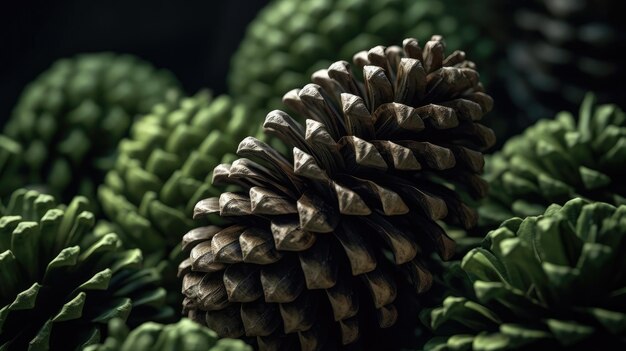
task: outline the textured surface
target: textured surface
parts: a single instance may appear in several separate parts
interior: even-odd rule
[[[175,281],[176,267],[181,260],[178,245],[183,234],[194,227],[207,222],[191,220],[195,203],[204,197],[217,195],[220,191],[211,185],[212,169],[220,163],[232,160],[239,140],[248,135],[256,133],[260,126],[250,122],[251,118],[246,109],[233,103],[229,97],[223,96],[212,99],[209,93],[203,91],[192,97],[179,98],[158,105],[147,115],[133,125],[130,137],[120,142],[118,158],[114,167],[105,177],[105,184],[100,187],[98,193],[103,212],[117,226],[126,246],[130,248],[141,248],[149,263],[154,264],[168,256],[168,260],[160,263],[165,277]],[[180,283],[172,281],[171,293],[179,297]],[[179,310],[180,303],[173,302]]]
[[[509,8],[513,9],[512,23],[516,29],[511,35],[508,55],[512,69],[507,71],[504,77],[509,79],[509,94],[520,110],[525,112],[529,120],[549,118],[562,109],[574,110],[587,91],[595,91],[602,103],[610,102],[619,103],[623,109],[626,93],[622,83],[626,77],[626,70],[622,54],[626,49],[626,25],[623,19],[623,14],[626,10],[626,2],[618,0],[574,0],[568,1],[542,0],[510,1]]]
[[[0,181],[3,189],[18,189],[21,181],[20,177],[14,176],[5,176],[8,175],[14,175],[19,174],[18,171],[20,167],[20,155],[22,154],[23,150],[20,144],[5,135],[0,135]]]
[[[3,171],[0,175],[0,196],[8,196],[18,186],[34,187],[68,201],[76,194],[85,195],[92,199],[95,194],[95,186],[101,181],[106,170],[112,166],[115,146],[127,133],[132,122],[137,114],[149,112],[152,106],[163,99],[170,90],[178,90],[176,81],[168,72],[155,70],[151,65],[132,56],[107,53],[81,55],[73,58],[60,60],[41,75],[24,90],[3,133],[21,145],[23,151],[18,164],[11,168],[12,173]]]
[[[440,335],[426,345],[425,350],[507,350],[516,349],[539,350],[584,350],[599,349],[616,350],[626,348],[626,304],[624,293],[626,289],[626,256],[622,255],[626,247],[626,206],[615,207],[605,203],[588,203],[581,199],[574,199],[562,206],[551,205],[543,216],[510,219],[488,234],[481,248],[474,249],[463,258],[462,267],[473,286],[465,295],[446,298],[442,306],[422,315],[422,319]]]
[[[106,175],[105,184],[99,188],[99,195],[105,215],[121,228],[127,246],[141,248],[146,255],[158,254],[162,256],[179,244],[181,234],[195,226],[191,216],[196,202],[208,196],[219,195],[220,190],[211,185],[212,169],[219,164],[234,159],[238,141],[250,134],[254,135],[260,126],[250,121],[246,109],[236,104],[226,95],[213,99],[208,92],[202,92],[194,96],[182,98],[155,106],[152,112],[133,125],[130,137],[120,143],[119,156],[114,168]]]
[[[530,127],[521,135],[510,139],[501,151],[489,157],[486,164],[485,178],[491,186],[490,193],[479,211],[482,224],[491,229],[510,217],[536,215],[541,214],[551,203],[561,203],[578,196],[597,201],[602,201],[618,205],[626,203],[626,188],[622,181],[626,173],[626,114],[616,105],[596,105],[594,96],[589,93],[581,105],[578,118],[567,112],[559,113],[554,120],[543,120]]]
[[[354,54],[355,70],[343,60],[313,74],[313,83],[286,93],[283,102],[307,121],[304,126],[280,110],[269,112],[264,124],[265,129],[293,148],[293,162],[265,144],[251,137],[240,142],[237,153],[241,158],[230,164],[222,164],[213,171],[213,183],[239,185],[243,190],[201,200],[193,209],[196,219],[216,212],[233,224],[223,228],[208,226],[192,230],[183,237],[183,248],[190,256],[180,265],[186,309],[191,318],[203,322],[224,337],[256,336],[261,349],[312,350],[335,347],[355,342],[364,329],[393,326],[399,313],[394,304],[398,291],[411,282],[414,293],[428,290],[432,279],[423,262],[435,250],[445,259],[453,253],[454,245],[435,221],[442,219],[468,227],[476,223],[476,215],[459,197],[467,191],[474,197],[484,196],[486,187],[479,175],[483,165],[482,151],[494,143],[493,132],[478,122],[492,106],[492,99],[483,92],[472,64],[458,51],[446,57],[442,37],[435,36],[421,48],[415,39],[405,39],[403,46],[377,47]],[[362,72],[364,81],[353,76]]]
[[[66,207],[57,205],[51,196],[39,194],[33,191],[17,190],[12,196],[6,208],[2,208],[0,223],[0,350],[23,350],[72,349],[100,341],[101,333],[105,331],[107,321],[116,317],[127,319],[132,326],[145,321],[166,318],[173,314],[172,310],[163,306],[166,291],[156,287],[160,278],[155,269],[141,269],[142,257],[139,250],[122,250],[119,238],[104,227],[94,229],[94,215],[87,210],[88,202],[84,197],[77,197]]]
[[[449,48],[465,50],[472,53],[472,59],[482,63],[495,51],[493,42],[481,36],[481,30],[473,23],[469,22],[469,13],[482,8],[480,3],[464,6],[464,2],[441,0],[309,0],[302,1],[275,0],[260,12],[258,16],[250,25],[239,49],[233,57],[228,78],[231,93],[239,100],[250,104],[260,119],[270,110],[282,107],[280,98],[288,90],[302,86],[308,82],[312,73],[337,60],[349,60],[355,52],[368,49],[381,43],[396,43],[407,37],[426,38],[434,33],[445,36]],[[481,11],[481,23],[487,23],[490,12]]]
[[[109,322],[108,337],[102,344],[88,346],[84,351],[252,351],[251,347],[239,340],[227,339],[219,339],[216,333],[187,319],[183,319],[175,324],[164,325],[151,322],[145,323],[130,332],[122,320],[116,319]]]

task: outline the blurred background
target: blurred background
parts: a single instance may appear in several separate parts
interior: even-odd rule
[[[226,76],[230,58],[240,43],[247,25],[269,0],[240,0],[218,1],[190,0],[183,1],[143,0],[124,1],[94,0],[87,1],[67,0],[38,2],[27,0],[23,1],[5,1],[0,3],[0,122],[6,121],[24,86],[33,80],[57,59],[87,52],[111,51],[136,55],[160,68],[165,68],[173,71],[188,93],[194,93],[202,87],[210,86],[216,94],[226,92]]]
[[[478,63],[483,81],[497,106],[485,123],[496,130],[500,143],[540,118],[550,118],[560,110],[576,110],[586,91],[594,91],[601,102],[622,103],[626,94],[621,82],[626,76],[620,52],[626,51],[626,33],[621,15],[626,9],[626,0],[530,0],[522,2],[511,0],[478,0],[470,2],[451,0],[381,0],[368,3],[369,9],[355,11],[357,1],[276,1],[262,13],[269,0],[237,0],[218,2],[197,0],[179,1],[148,1],[63,0],[37,3],[30,1],[4,2],[0,6],[0,125],[7,120],[24,87],[58,59],[82,53],[107,51],[134,54],[160,68],[169,69],[178,78],[187,94],[192,94],[204,87],[210,88],[216,95],[228,92],[239,101],[253,104],[261,114],[274,108],[286,91],[307,81],[311,71],[329,63],[318,56],[330,59],[329,55],[343,56],[354,48],[410,35],[426,41],[429,33],[444,34],[452,49],[460,48],[468,52],[470,59]],[[243,41],[246,28],[258,14],[257,24]],[[324,7],[331,3],[342,9],[330,16]],[[242,49],[231,66],[231,59],[240,45]],[[320,39],[331,41],[331,45],[321,45]],[[303,31],[314,35],[298,36]],[[324,54],[322,49],[329,49],[331,54]],[[294,71],[303,76],[294,78]],[[366,17],[355,20],[354,15]]]

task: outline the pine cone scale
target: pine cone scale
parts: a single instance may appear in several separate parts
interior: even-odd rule
[[[273,304],[269,307],[265,304],[261,302],[253,303],[241,304],[241,317],[247,336],[268,336],[277,331],[281,323],[279,315],[278,306]]]
[[[293,217],[289,219],[274,219],[271,223],[271,230],[277,250],[282,251],[303,251],[311,247],[316,242],[316,236],[311,232],[301,229],[298,223]]]
[[[305,280],[294,255],[286,255],[284,259],[287,264],[274,264],[262,266],[260,278],[263,289],[265,301],[277,303],[288,303],[294,301],[305,288]]]
[[[215,331],[220,335],[231,338],[239,338],[245,335],[245,331],[240,310],[240,306],[236,305],[232,305],[223,309],[214,311],[207,311],[204,315],[204,320],[200,320],[201,322],[206,323],[208,327]]]
[[[243,261],[247,263],[259,264],[263,265],[273,263],[279,260],[283,256],[277,249],[280,245],[274,242],[274,239],[271,232],[257,228],[248,228],[240,236],[239,241],[243,256]]]
[[[333,182],[333,188],[338,204],[340,213],[346,215],[361,215],[365,216],[371,214],[371,211],[367,205],[364,201],[358,194],[351,190],[343,186],[336,182]]]
[[[402,215],[408,213],[409,209],[399,194],[373,181],[348,175],[344,175],[338,178],[363,198],[367,200],[368,207],[373,208],[387,216]],[[375,198],[375,201],[370,200]]]
[[[333,259],[334,254],[329,238],[318,238],[312,247],[305,251],[300,252],[298,256],[300,263],[300,267],[304,275],[306,286],[308,290],[319,289],[327,289],[331,288],[336,284],[338,271],[337,263]]]
[[[257,187],[251,187],[249,192],[250,196],[251,212],[258,215],[262,215],[297,214],[297,208],[293,206],[293,203],[289,202],[288,197],[281,195],[266,188],[255,186]]]
[[[301,294],[297,299],[292,302],[279,304],[280,313],[284,326],[283,331],[287,334],[301,332],[311,329],[315,321],[316,303],[316,299],[311,299],[305,294]]]
[[[312,192],[305,192],[297,201],[298,215],[301,229],[315,233],[329,233],[333,231],[337,224],[338,220],[338,214],[336,208],[330,206]]]
[[[190,253],[190,258],[192,262],[191,269],[194,271],[210,273],[224,269],[225,265],[222,263],[215,262],[215,255],[212,249],[211,242],[204,241],[201,242],[192,249]]]

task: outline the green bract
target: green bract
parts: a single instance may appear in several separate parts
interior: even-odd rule
[[[606,203],[589,203],[579,198],[568,202],[563,206],[551,205],[542,216],[510,219],[488,234],[481,248],[474,249],[463,258],[462,267],[473,284],[473,291],[467,291],[463,297],[447,297],[442,306],[423,314],[421,319],[439,335],[426,345],[425,350],[504,350],[517,349],[540,350],[564,350],[623,349],[626,345],[626,255],[626,205],[615,207]]]
[[[0,350],[36,350],[59,349],[70,350],[99,341],[108,321],[116,317],[125,319],[129,316],[129,323],[134,326],[144,321],[165,318],[173,314],[172,310],[163,306],[165,291],[154,286],[161,279],[155,269],[141,269],[142,257],[140,250],[123,250],[118,235],[107,231],[105,225],[94,230],[94,215],[86,210],[89,205],[85,197],[77,197],[66,207],[57,205],[52,196],[40,194],[34,191],[18,190],[12,195],[7,207],[1,209],[0,231]]]
[[[362,50],[367,50],[381,43],[399,43],[406,37],[429,38],[433,33],[445,36],[448,50],[462,49],[472,53],[472,59],[482,62],[494,52],[494,44],[480,35],[481,31],[475,24],[467,22],[469,11],[476,9],[479,5],[464,6],[462,2],[442,0],[273,0],[250,25],[238,51],[234,54],[228,76],[230,91],[237,99],[250,105],[259,119],[264,118],[266,113],[273,109],[282,108],[281,97],[291,89],[301,87],[308,83],[313,72],[327,67],[333,62],[340,60],[352,61],[352,56]],[[483,21],[486,14],[481,14]]]
[[[577,121],[569,112],[562,112],[553,120],[542,120],[530,127],[521,135],[510,139],[501,151],[488,158],[486,164],[485,177],[491,187],[490,195],[480,209],[481,220],[483,224],[492,228],[502,221],[514,216],[521,217],[540,214],[552,203],[562,203],[575,197],[582,197],[595,201],[603,201],[617,205],[626,203],[626,187],[622,181],[626,175],[626,114],[615,105],[594,106],[594,95],[588,95],[582,104]]]
[[[216,196],[220,192],[211,185],[213,167],[233,159],[239,140],[248,135],[257,133],[258,123],[249,122],[250,117],[245,108],[232,102],[228,96],[222,96],[212,99],[206,91],[192,97],[179,99],[176,103],[166,103],[158,105],[147,115],[133,125],[130,138],[123,140],[119,146],[119,155],[114,168],[107,174],[104,185],[99,188],[99,196],[104,213],[119,227],[126,247],[141,248],[148,261],[155,263],[169,255],[169,259],[161,269],[171,269],[163,274],[173,279],[180,260],[177,256],[181,251],[177,248],[183,234],[199,224],[191,219],[195,203],[208,196]],[[177,309],[181,305],[177,302],[172,302]],[[177,297],[180,286],[174,288]]]
[[[116,55],[111,53],[82,54],[74,58],[59,60],[24,90],[4,131],[6,135],[22,146],[23,152],[19,159],[19,164],[0,174],[0,196],[6,197],[19,186],[38,187],[68,202],[76,193],[92,197],[95,193],[95,187],[102,179],[105,171],[112,167],[114,150],[119,140],[125,136],[136,115],[149,112],[152,106],[164,99],[169,91],[178,90],[178,84],[169,72],[155,70],[150,64],[129,55]]]
[[[84,351],[252,351],[252,348],[240,340],[228,339],[219,339],[215,332],[188,319],[182,319],[178,323],[166,325],[150,322],[145,323],[130,332],[122,320],[116,319],[109,322],[109,336],[103,344],[89,346]]]

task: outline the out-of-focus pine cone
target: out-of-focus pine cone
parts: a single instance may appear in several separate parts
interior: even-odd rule
[[[207,222],[191,220],[194,205],[205,197],[218,195],[221,191],[211,186],[212,169],[219,164],[236,158],[237,142],[247,135],[257,133],[260,128],[256,123],[252,123],[250,115],[244,107],[233,103],[229,97],[223,96],[212,99],[208,92],[201,92],[196,95],[157,105],[150,114],[144,116],[132,126],[130,137],[121,141],[115,166],[105,177],[105,184],[99,188],[98,193],[103,212],[118,228],[125,247],[140,248],[149,263],[155,264],[164,259],[160,264],[165,279],[171,279],[173,297],[171,303],[180,310],[180,283],[176,278],[176,268],[182,259],[179,247],[180,234]]]
[[[488,234],[481,248],[474,249],[463,258],[462,267],[467,274],[466,278],[474,287],[465,294],[446,298],[442,306],[422,314],[422,320],[439,334],[423,348],[428,351],[467,350],[588,350],[599,349],[617,350],[626,348],[626,273],[626,206],[615,207],[606,203],[589,203],[579,198],[567,202],[564,206],[551,205],[543,216],[510,219]]]
[[[522,217],[541,214],[552,203],[563,203],[575,197],[582,197],[590,200],[607,202],[617,205],[626,204],[626,187],[622,182],[626,173],[626,114],[616,105],[611,104],[596,106],[594,95],[589,93],[581,105],[578,119],[568,112],[562,112],[553,120],[542,120],[530,127],[521,135],[509,140],[500,152],[490,156],[487,161],[485,178],[491,186],[490,193],[479,210],[481,226],[492,229],[504,220],[516,216]]]
[[[174,324],[165,325],[152,322],[146,322],[130,332],[123,320],[114,319],[109,322],[108,336],[102,344],[88,346],[84,351],[252,351],[252,348],[240,340],[228,339],[219,339],[215,332],[188,319],[182,319]]]
[[[164,99],[169,91],[178,91],[178,83],[169,72],[157,70],[148,63],[131,56],[108,53],[82,54],[74,58],[60,60],[25,88],[4,130],[5,134],[21,145],[23,152],[14,171],[0,174],[0,196],[7,197],[19,186],[28,186],[60,197],[65,201],[70,201],[74,195],[81,194],[93,199],[96,185],[100,183],[106,170],[112,168],[115,146],[126,135],[136,115],[149,112],[152,106]],[[16,179],[21,182],[16,186],[12,185]]]
[[[2,182],[2,187],[8,189],[18,189],[21,181],[20,176],[14,176],[19,174],[18,172],[20,163],[20,156],[23,151],[20,144],[5,135],[0,134],[0,182]],[[11,174],[12,176],[4,176]]]
[[[457,51],[446,57],[442,37],[436,35],[421,48],[414,39],[404,39],[403,46],[377,47],[355,54],[354,61],[365,80],[357,79],[348,62],[339,61],[313,74],[313,83],[287,93],[282,100],[307,121],[304,126],[280,110],[269,112],[263,127],[293,149],[293,162],[267,145],[251,137],[241,141],[237,152],[241,159],[217,166],[213,172],[214,185],[238,185],[244,191],[223,193],[218,197],[201,200],[194,208],[194,218],[218,213],[233,224],[223,228],[208,226],[192,230],[183,237],[183,248],[190,256],[180,266],[187,314],[227,337],[256,336],[261,349],[330,349],[355,342],[366,328],[390,327],[399,315],[394,305],[398,290],[410,282],[418,293],[429,289],[433,278],[423,263],[433,251],[446,259],[454,252],[454,244],[435,221],[443,219],[469,227],[476,223],[476,213],[462,202],[461,195],[467,192],[475,197],[485,196],[486,185],[479,175],[483,166],[482,151],[494,143],[493,132],[477,122],[491,109],[492,99],[481,90],[478,74],[462,52]]]
[[[623,19],[623,14],[626,10],[626,2],[619,0],[534,0],[532,1],[515,1],[509,5],[514,10],[513,23],[517,29],[509,47],[509,61],[513,69],[506,72],[509,83],[509,94],[520,110],[525,111],[528,119],[532,121],[541,118],[548,118],[563,109],[574,110],[587,91],[594,91],[602,103],[612,102],[621,103],[626,100],[626,92],[622,83],[626,78],[626,70],[622,53],[626,50],[626,25]]]
[[[355,52],[368,49],[382,42],[396,43],[407,37],[424,37],[436,33],[446,37],[447,46],[453,50],[459,49],[469,51],[482,69],[490,66],[481,64],[490,59],[496,48],[494,42],[484,35],[481,26],[490,12],[482,10],[481,21],[472,20],[469,15],[481,4],[466,5],[462,2],[445,0],[273,0],[250,25],[240,47],[233,57],[228,77],[230,91],[237,100],[249,104],[260,119],[271,109],[283,108],[280,98],[286,91],[303,86],[309,81],[312,73],[338,60],[349,60]]]
[[[87,210],[89,206],[85,197],[76,197],[67,207],[56,204],[52,196],[40,194],[34,191],[18,190],[12,195],[7,207],[1,209],[0,231],[0,350],[40,350],[55,349],[74,350],[82,346],[100,342],[109,320],[116,317],[126,319],[134,326],[147,320],[162,320],[174,314],[172,309],[163,306],[165,291],[157,285],[160,280],[157,270],[141,268],[142,258],[140,250],[123,250],[116,234],[108,232],[105,225],[94,229],[94,215]]]

